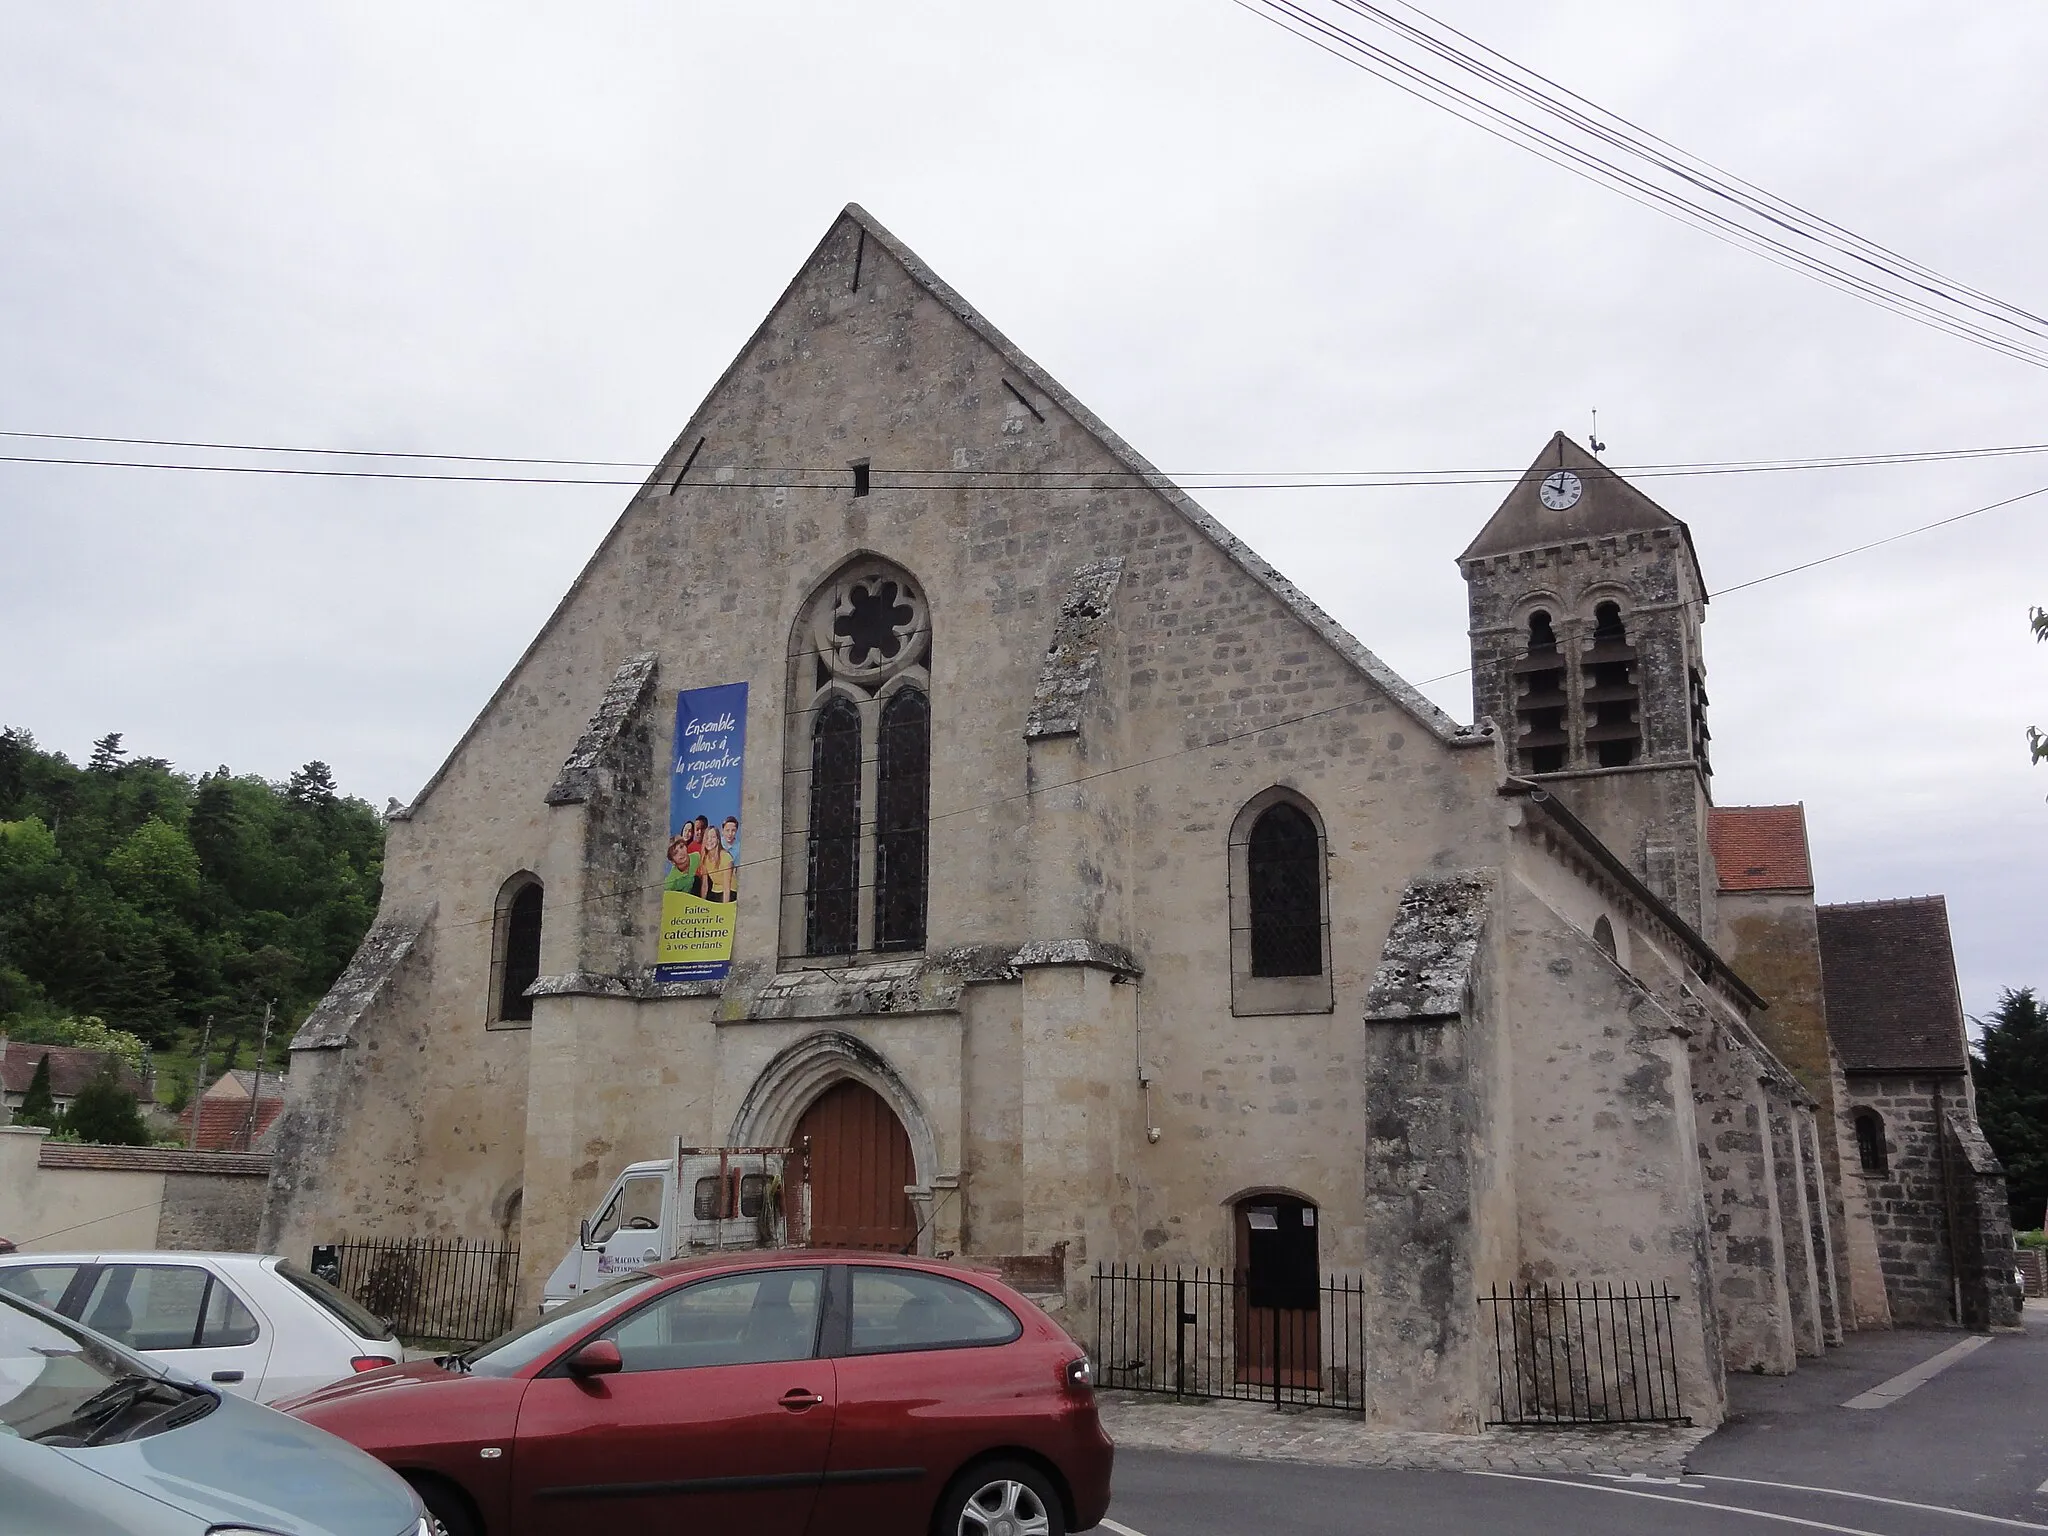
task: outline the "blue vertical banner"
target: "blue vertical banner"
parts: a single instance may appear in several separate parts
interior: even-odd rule
[[[655,978],[662,983],[725,978],[732,960],[742,867],[740,823],[748,684],[738,683],[678,693],[670,792],[670,810]]]

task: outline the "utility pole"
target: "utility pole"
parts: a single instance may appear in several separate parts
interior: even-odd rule
[[[200,1131],[201,1109],[207,1084],[207,1072],[213,1016],[209,1014],[205,1021],[195,1080],[189,1099],[192,1122],[188,1138],[188,1149],[197,1151]]]
[[[250,1150],[253,1142],[265,1058],[267,1053],[267,1042],[273,1015],[274,1000],[268,1000],[262,1022],[249,1105],[242,1137],[244,1151]]]

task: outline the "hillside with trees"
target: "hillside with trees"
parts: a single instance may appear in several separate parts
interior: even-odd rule
[[[117,733],[102,738],[83,767],[39,747],[27,730],[0,731],[0,1031],[19,1038],[66,1039],[65,1021],[98,1019],[159,1049],[179,1044],[212,1015],[216,1050],[225,1037],[253,1044],[267,1001],[276,1001],[280,1031],[286,1034],[343,968],[373,917],[379,896],[384,828],[369,804],[340,794],[325,763],[310,762],[280,785],[222,767],[194,778],[159,758],[130,756]]]

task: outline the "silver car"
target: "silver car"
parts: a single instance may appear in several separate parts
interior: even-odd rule
[[[0,1293],[0,1522],[9,1536],[428,1536],[433,1529],[411,1488],[382,1464],[343,1441],[280,1413],[169,1374],[150,1361],[51,1311]]]

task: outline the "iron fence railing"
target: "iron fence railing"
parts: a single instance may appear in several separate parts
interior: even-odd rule
[[[1364,1410],[1366,1385],[1365,1291],[1356,1277],[1327,1277],[1292,1292],[1252,1285],[1244,1270],[1103,1263],[1095,1270],[1095,1357],[1101,1385],[1190,1397],[1230,1398]]]
[[[1608,1423],[1691,1423],[1682,1408],[1677,1371],[1673,1311],[1678,1298],[1667,1290],[1603,1283],[1590,1285],[1518,1287],[1480,1297],[1481,1307],[1490,1312],[1495,1352],[1497,1393],[1494,1423],[1516,1425]]]
[[[459,1240],[361,1239],[316,1246],[312,1268],[375,1314],[388,1320],[400,1337],[474,1344],[494,1338],[512,1328],[519,1248]]]

